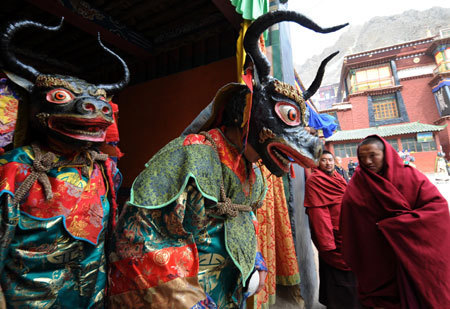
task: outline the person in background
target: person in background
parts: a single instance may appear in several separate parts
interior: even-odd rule
[[[415,157],[411,156],[409,158],[408,165],[412,166],[412,167],[416,168],[416,164],[414,163],[415,161]]]
[[[418,170],[404,163],[393,147],[379,136],[373,135],[363,140],[360,144],[357,151],[360,164],[352,178],[343,197],[341,218],[342,250],[344,259],[356,275],[358,282],[358,291],[361,302],[365,307],[400,308],[450,308],[450,216],[447,202],[435,186]]]
[[[313,241],[319,252],[319,274],[320,278],[319,297],[319,302],[325,305],[329,308],[360,308],[357,295],[356,282],[354,275],[349,267],[343,259],[341,251],[341,236],[339,228],[341,205],[342,198],[346,189],[347,184],[343,177],[335,170],[335,161],[333,156],[330,152],[325,150],[320,157],[318,168],[314,168],[311,175],[307,179],[305,189],[305,200],[304,205],[309,218]]]
[[[347,184],[349,180],[349,176],[346,170],[343,168],[342,163],[342,158],[338,156],[336,156],[335,159],[335,167],[336,171],[346,180]]]
[[[446,176],[447,172],[447,162],[445,158],[445,154],[442,150],[442,146],[441,146],[436,158],[435,165],[435,173],[439,175],[436,175],[439,177]]]
[[[450,161],[447,161],[446,166],[448,176],[450,176]]]
[[[357,164],[356,166],[356,162],[355,164],[352,159],[349,159],[348,168],[348,174],[350,178],[352,177],[355,171]]]

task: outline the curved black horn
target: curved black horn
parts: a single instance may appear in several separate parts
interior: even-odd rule
[[[260,36],[266,29],[275,24],[284,21],[292,21],[304,27],[320,33],[328,33],[336,31],[348,25],[348,23],[328,28],[323,28],[319,26],[311,20],[298,12],[281,10],[279,11],[274,11],[263,15],[258,18],[249,26],[244,39],[244,47],[246,52],[251,56],[254,61],[255,68],[260,76],[261,81],[266,80],[270,73],[270,69],[271,65],[265,56],[260,50],[258,44],[258,40]]]
[[[324,76],[325,68],[326,64],[335,56],[340,52],[338,50],[330,55],[322,61],[316,74],[316,76],[314,80],[310,86],[307,90],[303,92],[303,97],[305,101],[315,94],[315,93],[319,88],[321,84],[323,76]]]
[[[24,78],[34,82],[37,77],[41,73],[32,67],[23,63],[17,59],[11,50],[10,45],[12,39],[16,33],[20,30],[24,28],[36,28],[44,30],[53,31],[57,31],[61,29],[65,17],[62,17],[59,25],[53,27],[44,25],[36,22],[25,20],[16,22],[9,24],[5,30],[1,35],[0,42],[0,49],[1,55],[5,68],[6,69]]]
[[[125,87],[129,82],[130,78],[130,75],[129,70],[125,62],[122,58],[112,51],[103,45],[100,38],[100,33],[98,33],[98,41],[101,47],[107,52],[113,56],[118,60],[121,62],[124,71],[124,75],[123,79],[118,82],[114,84],[105,84],[97,85],[98,88],[102,88],[103,89],[107,92],[109,93],[118,91]]]

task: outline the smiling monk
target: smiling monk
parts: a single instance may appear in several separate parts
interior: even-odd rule
[[[319,301],[329,308],[359,308],[356,287],[356,282],[353,274],[350,268],[343,259],[341,251],[341,235],[339,230],[339,226],[342,198],[346,189],[347,184],[345,180],[335,169],[335,162],[334,157],[330,152],[325,150],[320,157],[318,168],[314,168],[312,174],[308,177],[305,187],[305,198],[304,205],[309,218],[313,241],[319,252],[319,274],[320,278]]]

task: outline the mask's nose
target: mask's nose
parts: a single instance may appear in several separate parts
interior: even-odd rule
[[[112,110],[111,106],[107,103],[102,101],[98,101],[90,100],[88,101],[83,101],[81,105],[82,111],[84,114],[87,113],[92,114],[96,113],[100,113],[106,116],[111,117],[112,117]]]

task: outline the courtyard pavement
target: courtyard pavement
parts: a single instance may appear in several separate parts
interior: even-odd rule
[[[450,206],[450,178],[448,175],[436,174],[426,174],[426,175],[430,180],[438,189],[442,195],[446,198]]]

